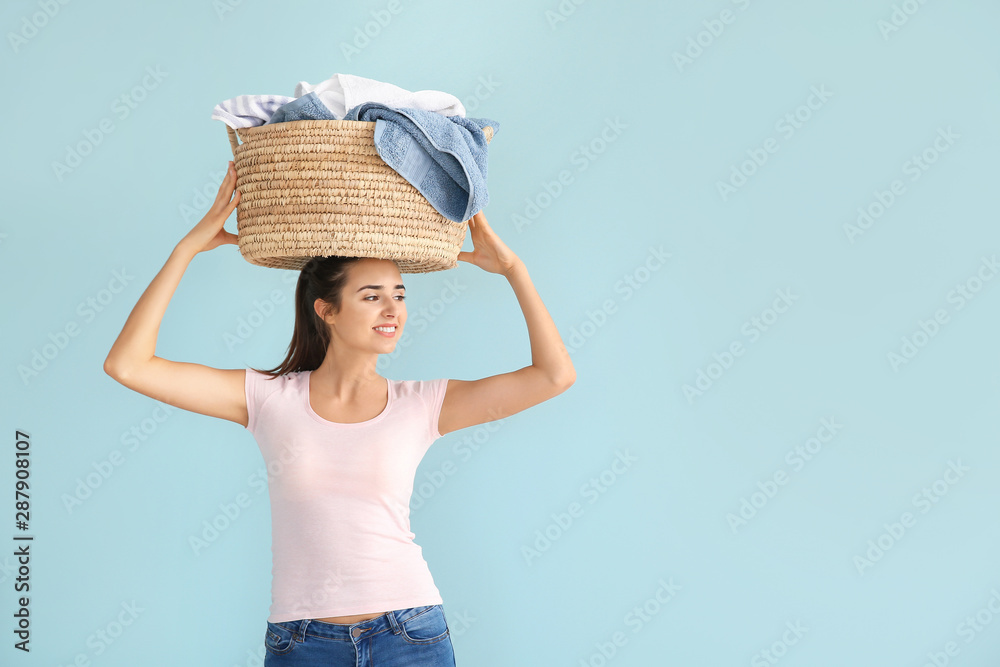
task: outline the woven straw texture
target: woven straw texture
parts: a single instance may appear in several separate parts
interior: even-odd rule
[[[235,130],[227,125],[241,196],[237,209],[238,246],[243,257],[251,263],[265,267],[300,270],[312,256],[370,257],[395,260],[401,273],[423,273],[454,268],[465,237],[466,222],[453,222],[439,213],[418,190],[381,159],[374,144],[375,122],[336,120],[305,120],[274,123]],[[484,128],[488,142],[492,137],[492,127]]]

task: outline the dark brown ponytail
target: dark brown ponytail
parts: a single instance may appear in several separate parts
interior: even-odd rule
[[[328,325],[318,316],[313,306],[316,299],[320,298],[330,304],[334,313],[340,312],[342,291],[347,279],[350,265],[361,259],[357,257],[328,256],[311,258],[301,270],[295,290],[295,318],[293,336],[284,359],[280,365],[272,369],[258,371],[275,376],[293,372],[314,370],[320,366],[325,357],[330,342]]]

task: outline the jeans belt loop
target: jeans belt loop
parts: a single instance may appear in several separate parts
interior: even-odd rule
[[[396,611],[394,610],[386,613],[391,630],[395,634],[400,634],[401,630],[400,625],[396,617]]]

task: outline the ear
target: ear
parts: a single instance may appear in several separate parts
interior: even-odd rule
[[[327,316],[331,306],[322,299],[318,297],[314,302],[314,310],[322,321],[327,321]]]

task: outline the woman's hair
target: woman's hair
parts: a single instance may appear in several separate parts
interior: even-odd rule
[[[295,318],[293,335],[285,359],[274,369],[258,371],[276,377],[291,372],[316,370],[325,358],[330,341],[328,325],[316,312],[313,305],[317,297],[330,304],[333,313],[340,312],[343,287],[347,281],[350,265],[362,259],[358,257],[318,256],[310,259],[300,271],[295,293]]]

